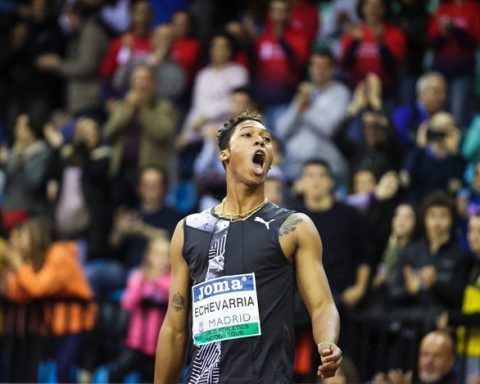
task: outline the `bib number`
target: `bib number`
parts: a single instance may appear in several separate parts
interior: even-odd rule
[[[203,282],[192,287],[192,331],[194,345],[202,345],[220,341],[261,335],[261,330],[255,279],[255,273],[245,274],[221,277]]]

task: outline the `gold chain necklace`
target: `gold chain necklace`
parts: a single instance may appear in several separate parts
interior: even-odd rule
[[[219,215],[219,216],[224,219],[228,220],[231,222],[238,221],[242,221],[246,220],[261,209],[267,204],[268,200],[266,199],[261,203],[257,206],[255,207],[251,210],[243,214],[232,214],[224,213],[225,203],[226,198],[222,199],[221,211]]]

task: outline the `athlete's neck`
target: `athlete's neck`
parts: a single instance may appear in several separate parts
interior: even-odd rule
[[[310,211],[315,212],[321,212],[329,210],[333,205],[334,204],[334,200],[332,196],[333,195],[328,194],[324,196],[320,196],[310,197],[306,196],[304,200],[305,207]]]
[[[233,186],[229,186],[227,182],[227,194],[221,208],[223,209],[225,214],[232,215],[242,215],[254,209],[265,201],[264,189],[264,185],[262,184],[252,189],[240,184]]]

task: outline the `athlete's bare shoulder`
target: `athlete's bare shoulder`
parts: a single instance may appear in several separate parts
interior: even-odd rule
[[[288,217],[281,225],[279,231],[279,236],[282,237],[293,233],[297,231],[301,227],[307,227],[312,228],[314,225],[311,219],[307,215],[303,213],[295,212]]]
[[[306,214],[295,212],[288,217],[282,224],[279,229],[279,241],[282,249],[286,257],[291,261],[292,261],[297,250],[301,243],[308,239],[310,237],[318,237],[318,232],[313,222]]]
[[[296,231],[297,228],[299,224],[301,224],[304,220],[303,215],[299,213],[293,213],[284,221],[280,227],[279,232],[279,236],[282,237],[292,233],[292,232]]]

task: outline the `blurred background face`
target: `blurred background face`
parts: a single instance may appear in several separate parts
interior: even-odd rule
[[[320,86],[329,83],[333,79],[335,68],[333,63],[331,59],[327,56],[313,55],[310,61],[310,75],[314,83]]]
[[[416,221],[415,214],[412,207],[406,204],[402,204],[396,208],[394,216],[392,220],[392,232],[396,237],[409,238],[412,236],[415,227]]]
[[[93,148],[97,146],[99,144],[100,140],[99,131],[99,127],[97,122],[91,119],[85,119],[83,120],[81,130],[82,128],[82,135],[88,147]]]
[[[433,206],[428,208],[425,215],[425,224],[427,236],[430,239],[435,239],[444,236],[449,235],[452,225],[452,219],[450,211],[447,207],[439,206]]]
[[[177,39],[182,38],[188,35],[190,31],[190,26],[189,17],[187,13],[182,11],[175,13],[173,17],[171,22],[173,30],[173,34],[176,40]]]
[[[165,47],[170,48],[173,42],[173,33],[172,28],[170,24],[164,24],[157,27],[154,31],[152,37],[152,42],[154,49]]]
[[[131,89],[143,96],[149,96],[153,97],[155,93],[155,81],[154,77],[152,73],[148,68],[142,66],[135,69],[132,74],[131,81]]]
[[[385,140],[385,130],[383,129],[386,123],[385,118],[381,115],[375,112],[368,111],[363,114],[362,118],[363,124],[363,130],[366,142],[368,146],[373,147]]]
[[[382,0],[366,0],[363,5],[362,11],[365,21],[369,22],[370,21],[383,21],[385,16],[385,9],[384,4]]]
[[[48,5],[48,0],[32,0],[31,4],[32,16],[34,21],[38,23],[42,23],[47,18],[48,14],[48,9],[49,3]]]
[[[440,76],[432,76],[426,80],[423,89],[419,93],[419,100],[425,108],[427,112],[431,115],[442,110],[446,102],[447,98],[447,86],[445,80]]]
[[[271,202],[276,205],[281,206],[283,205],[283,185],[282,181],[275,179],[268,179],[268,177],[265,181],[265,197]]]
[[[376,182],[373,172],[366,170],[360,170],[355,173],[353,181],[353,193],[370,193],[375,190]]]
[[[152,9],[149,3],[146,1],[140,0],[142,1],[137,1],[133,7],[132,14],[132,23],[134,27],[148,27],[152,20]]]
[[[289,18],[289,7],[286,1],[274,0],[270,2],[269,11],[269,17],[271,21],[275,24],[285,24],[288,22]]]
[[[169,267],[169,245],[167,241],[162,239],[160,240],[153,241],[150,245],[147,252],[146,262],[146,266],[155,270],[164,269]]]
[[[476,254],[477,258],[479,258],[480,256],[480,216],[472,216],[469,221],[468,228],[468,242],[471,250]]]
[[[327,196],[330,194],[334,186],[333,180],[325,166],[314,164],[304,166],[302,178],[302,183],[304,192],[304,196],[312,198],[319,198]]]
[[[439,334],[430,334],[425,337],[421,344],[420,349],[418,363],[419,377],[423,383],[433,383],[438,381],[452,369],[454,363],[453,348],[452,342],[444,336]]]
[[[211,61],[213,65],[223,65],[227,63],[231,60],[232,56],[232,51],[229,40],[222,36],[217,36],[212,40],[211,44],[210,53]]]
[[[138,189],[139,196],[142,202],[153,205],[159,204],[163,200],[164,192],[164,179],[162,174],[156,170],[152,169],[146,169],[142,174],[140,178]]]
[[[25,143],[33,141],[36,138],[30,126],[29,122],[29,118],[27,114],[22,114],[17,118],[14,132],[15,136],[15,141],[21,143]]]
[[[231,105],[231,114],[234,116],[248,110],[251,111],[255,110],[255,107],[251,98],[249,94],[245,92],[235,92],[232,94]]]
[[[445,147],[445,138],[449,135],[454,134],[457,129],[456,124],[454,117],[450,114],[445,112],[437,112],[430,120],[428,130],[437,134],[443,135],[436,139],[431,141],[434,144],[438,147]],[[427,135],[428,138],[428,132]]]
[[[73,33],[79,31],[82,25],[82,21],[81,16],[71,10],[67,10],[66,15],[68,23],[70,27],[70,31]]]

